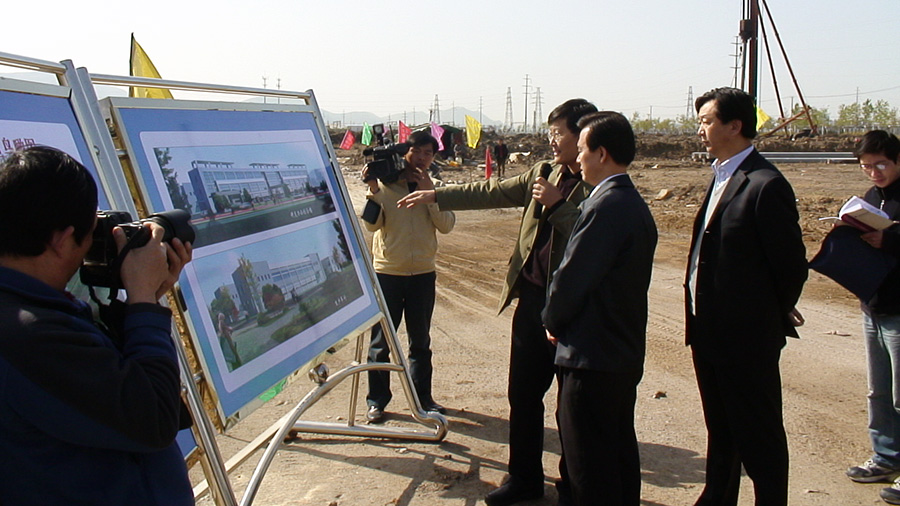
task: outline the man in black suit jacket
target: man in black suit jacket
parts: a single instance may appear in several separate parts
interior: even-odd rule
[[[658,233],[648,207],[628,177],[626,169],[635,156],[635,138],[628,120],[617,112],[598,112],[583,117],[578,124],[581,130],[578,146],[584,180],[596,186],[588,199],[582,203],[582,213],[576,222],[561,264],[550,286],[548,302],[542,316],[549,339],[557,344],[555,363],[560,368],[559,377],[558,421],[565,462],[570,476],[572,496],[576,505],[638,506],[640,499],[640,469],[638,447],[633,421],[637,386],[642,376],[648,308],[647,296]]]
[[[788,449],[783,423],[779,357],[787,336],[799,337],[794,327],[802,322],[793,310],[808,274],[794,192],[782,174],[753,148],[751,140],[756,134],[756,112],[752,97],[734,88],[717,88],[699,97],[696,102],[700,124],[698,134],[713,159],[714,177],[695,221],[685,286],[687,340],[690,344],[708,432],[706,485],[695,506],[736,506],[742,465],[754,483],[757,505],[774,506],[787,505]]]

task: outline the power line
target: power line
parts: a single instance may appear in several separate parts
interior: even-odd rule
[[[826,95],[810,96],[810,98],[832,98],[853,97],[857,97],[861,94],[863,95],[898,90],[896,89],[900,89],[900,86],[896,86],[877,90],[867,91],[859,91],[858,89],[853,93],[833,95]]]

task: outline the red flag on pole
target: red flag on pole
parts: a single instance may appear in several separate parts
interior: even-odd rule
[[[485,149],[485,179],[490,179],[492,175],[492,165],[493,163],[490,146]]]
[[[399,121],[398,124],[399,137],[397,143],[403,143],[407,141],[412,132],[410,127],[406,125],[401,121]]]
[[[340,149],[347,150],[352,147],[356,140],[354,135],[351,130],[348,129],[346,132],[340,145]]]

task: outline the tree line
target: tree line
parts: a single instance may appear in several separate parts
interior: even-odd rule
[[[868,100],[840,105],[835,116],[826,108],[818,108],[810,106],[810,114],[821,133],[861,133],[874,129],[884,129],[897,133],[900,129],[900,112],[885,100]],[[692,115],[680,115],[675,118],[655,118],[635,112],[631,118],[631,124],[635,131],[641,133],[684,134],[694,133],[697,129],[697,119]],[[810,128],[809,122],[805,115],[801,115],[784,129],[789,133],[795,133]],[[759,130],[763,133],[776,127],[782,123],[777,118],[771,117]],[[794,104],[793,109],[787,116],[792,117],[802,112],[802,105]],[[776,111],[765,111],[772,116],[776,116],[780,113]]]

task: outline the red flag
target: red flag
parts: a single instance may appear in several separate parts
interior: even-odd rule
[[[492,175],[492,166],[493,162],[490,147],[487,147],[485,151],[485,179],[490,179]]]
[[[354,135],[351,130],[348,129],[346,132],[340,145],[340,149],[347,150],[352,147],[356,140]]]
[[[399,138],[397,142],[399,143],[403,143],[407,141],[412,132],[410,128],[401,121],[399,121],[398,124]]]

